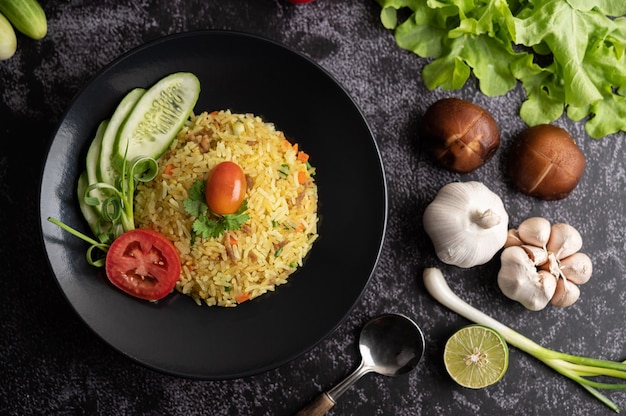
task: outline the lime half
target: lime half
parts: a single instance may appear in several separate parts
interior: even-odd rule
[[[508,367],[509,353],[508,345],[502,336],[491,328],[480,325],[470,325],[460,329],[451,336],[446,343],[444,351],[444,362],[446,369],[453,380],[462,386],[474,389],[484,388],[497,382],[503,377]]]

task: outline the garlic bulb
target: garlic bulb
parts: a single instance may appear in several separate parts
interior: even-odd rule
[[[582,238],[579,232],[571,225],[560,223],[552,225],[545,218],[533,217],[522,222],[517,230],[509,230],[506,246],[501,255],[501,268],[498,274],[498,284],[503,293],[508,297],[519,302],[528,309],[535,311],[543,309],[548,303],[561,307],[569,306],[578,300],[580,293],[578,285],[588,282],[592,272],[592,261],[586,254],[578,252],[582,247]]]
[[[427,206],[423,216],[423,224],[426,232],[432,241],[437,255],[444,263],[464,268],[468,268],[486,263],[503,247],[507,239],[508,231],[508,216],[501,199],[481,182],[471,181],[449,183],[441,188],[432,202]]]

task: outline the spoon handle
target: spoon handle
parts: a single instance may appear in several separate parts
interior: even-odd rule
[[[335,401],[325,392],[319,394],[315,399],[297,413],[296,416],[323,416],[335,405]]]

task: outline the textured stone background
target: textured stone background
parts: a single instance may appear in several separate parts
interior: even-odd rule
[[[461,92],[428,91],[421,82],[420,71],[426,61],[398,48],[378,19],[379,7],[373,0],[320,0],[298,7],[279,0],[184,1],[180,0],[133,1],[41,0],[49,21],[49,34],[38,43],[19,35],[17,54],[11,60],[0,62],[0,221],[2,228],[0,282],[0,413],[15,415],[47,414],[58,415],[292,415],[321,391],[329,389],[356,367],[358,360],[356,341],[359,329],[367,319],[382,312],[401,312],[413,317],[424,330],[428,346],[423,360],[411,375],[393,379],[369,374],[343,395],[330,415],[495,415],[569,415],[612,414],[582,389],[513,347],[506,377],[491,388],[475,391],[460,388],[449,379],[442,364],[442,348],[449,334],[469,322],[440,306],[426,294],[420,279],[424,266],[439,265],[463,298],[547,347],[574,353],[621,360],[626,359],[625,296],[626,175],[624,169],[623,134],[594,141],[584,134],[583,125],[559,120],[577,139],[588,158],[588,169],[578,189],[566,200],[548,203],[520,196],[501,174],[511,142],[524,126],[516,113],[524,95],[520,88],[502,97],[488,98],[480,94],[471,81]],[[244,379],[208,382],[174,378],[146,369],[113,350],[83,325],[62,296],[47,265],[39,231],[38,196],[41,170],[52,133],[75,94],[103,67],[130,49],[164,35],[196,29],[228,29],[258,34],[280,42],[312,58],[333,75],[355,99],[370,124],[380,148],[388,180],[389,198],[388,230],[378,267],[360,302],[335,333],[312,350],[283,367]],[[443,183],[479,179],[501,196],[510,214],[511,227],[533,214],[577,226],[584,237],[584,250],[594,261],[594,277],[582,290],[581,300],[572,307],[531,313],[502,296],[495,282],[499,260],[466,271],[438,263],[420,224],[423,211]],[[445,96],[460,96],[490,110],[502,128],[502,147],[491,162],[470,175],[459,175],[440,170],[422,152],[416,135],[420,119],[428,105]],[[621,406],[626,406],[626,393],[605,392]]]

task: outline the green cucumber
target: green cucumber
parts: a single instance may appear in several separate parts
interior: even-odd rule
[[[84,198],[85,192],[89,184],[86,171],[84,171],[79,177],[77,185],[77,190],[79,202],[79,206],[82,214],[89,226],[93,234],[96,236],[98,235],[99,231],[98,223],[101,217],[97,210],[92,206],[87,204]]]
[[[163,78],[147,90],[139,100],[121,127],[117,138],[113,160],[114,165],[119,171],[119,166],[125,161],[131,162],[138,157],[149,157],[157,160],[168,148],[195,107],[200,91],[200,84],[198,79],[194,74],[187,72],[177,72]]]
[[[86,168],[87,186],[89,186],[99,182],[97,176],[98,163],[102,141],[103,136],[108,124],[108,120],[104,120],[99,125],[95,136],[88,149],[86,157]],[[89,196],[98,198],[101,202],[104,198],[102,192],[97,189],[94,189],[89,192]],[[101,208],[99,205],[93,207],[97,212],[101,212]],[[79,198],[84,199],[84,192],[81,196],[79,193]]]
[[[35,40],[43,39],[47,32],[47,19],[44,11],[40,4],[35,0],[0,0],[0,11],[12,24],[16,30]]]
[[[124,122],[140,98],[146,91],[141,88],[135,88],[128,93],[120,102],[110,119],[102,139],[99,157],[97,165],[97,177],[98,181],[110,184],[116,187],[120,172],[115,169],[112,162],[116,141],[120,127]]]
[[[17,41],[15,32],[11,24],[4,15],[0,14],[0,61],[9,59],[15,54],[17,46]]]

